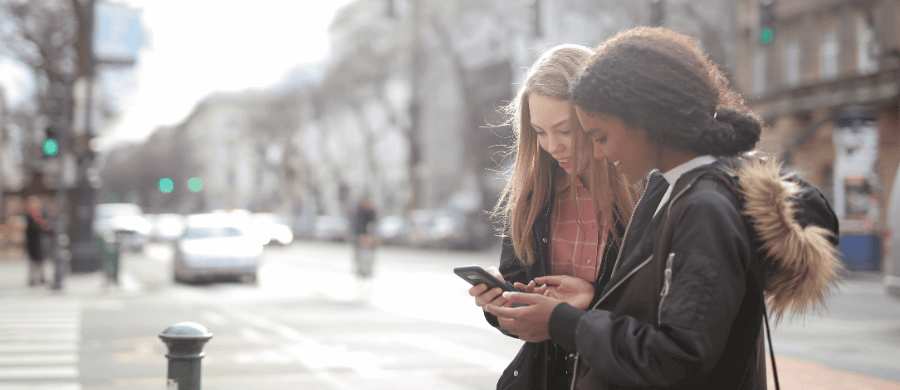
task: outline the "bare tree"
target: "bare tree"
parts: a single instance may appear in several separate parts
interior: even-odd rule
[[[0,43],[2,50],[17,59],[31,71],[36,86],[34,99],[37,109],[33,122],[26,130],[43,131],[48,127],[58,132],[67,131],[71,128],[72,110],[72,89],[80,70],[78,45],[83,43],[79,38],[80,19],[77,10],[80,5],[77,0],[71,2],[44,0],[34,1],[8,0],[0,3],[0,18],[3,22],[0,28]]]

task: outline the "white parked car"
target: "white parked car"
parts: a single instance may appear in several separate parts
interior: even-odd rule
[[[293,240],[294,236],[290,227],[286,224],[281,222],[275,214],[271,213],[256,213],[251,216],[248,229],[251,234],[257,236],[260,241],[263,245],[275,244],[284,245],[290,244]]]
[[[184,218],[181,214],[169,213],[159,214],[147,215],[148,219],[151,223],[150,238],[151,240],[161,242],[171,242],[179,238],[183,233],[185,226]]]
[[[141,251],[148,240],[151,228],[151,224],[145,217],[141,208],[137,205],[129,203],[103,203],[95,206],[95,217],[93,225],[94,232],[101,235],[105,232],[115,232],[121,248],[126,250]]]
[[[173,277],[175,281],[187,281],[210,280],[222,277],[235,277],[251,282],[255,282],[263,254],[263,246],[257,238],[247,233],[245,226],[237,226],[228,219],[216,214],[201,214],[188,216],[184,234],[176,241],[173,262]]]

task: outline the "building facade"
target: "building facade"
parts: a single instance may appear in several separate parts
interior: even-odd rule
[[[881,234],[886,216],[885,209],[900,158],[900,124],[898,120],[898,100],[900,93],[900,2],[885,0],[854,1],[850,0],[740,0],[736,9],[739,54],[734,80],[752,108],[764,118],[768,124],[762,136],[761,149],[783,159],[812,183],[825,190],[841,219],[842,235]]]

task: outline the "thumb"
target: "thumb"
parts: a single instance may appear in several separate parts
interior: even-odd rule
[[[508,301],[514,303],[519,303],[529,305],[536,303],[538,298],[542,296],[538,294],[525,293],[519,292],[505,292],[501,295]]]
[[[550,285],[558,285],[562,284],[565,278],[560,275],[551,275],[535,278],[534,281],[539,284]]]

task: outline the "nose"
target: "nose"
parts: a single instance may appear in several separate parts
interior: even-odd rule
[[[601,145],[597,142],[593,142],[593,153],[595,158],[599,160],[606,158],[606,156]]]
[[[565,151],[565,145],[564,141],[561,136],[557,135],[551,133],[550,138],[549,152],[552,154],[556,154]]]

